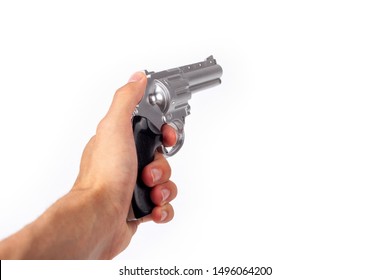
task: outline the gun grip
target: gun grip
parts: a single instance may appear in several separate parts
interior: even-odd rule
[[[155,205],[151,200],[150,195],[151,188],[145,185],[142,179],[142,171],[144,167],[154,160],[154,155],[156,150],[162,143],[162,134],[156,134],[150,129],[148,121],[145,117],[138,116],[134,116],[133,121],[133,131],[137,153],[138,165],[138,170],[137,179],[132,199],[132,203],[131,205],[135,219],[138,219],[151,213]]]

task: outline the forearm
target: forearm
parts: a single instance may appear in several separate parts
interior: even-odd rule
[[[104,206],[104,200],[98,192],[92,193],[88,190],[72,191],[54,204],[42,215],[36,220],[8,238],[0,242],[0,259],[77,259],[100,258],[111,258],[109,254],[106,255],[101,252],[105,251],[99,246],[101,239],[105,234],[109,236],[109,230],[101,228],[103,225],[110,226],[109,218],[110,210]]]

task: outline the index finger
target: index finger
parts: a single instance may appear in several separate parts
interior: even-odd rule
[[[176,131],[174,128],[167,124],[164,124],[162,128],[163,141],[163,145],[167,147],[171,147],[175,145],[177,140],[177,136]]]

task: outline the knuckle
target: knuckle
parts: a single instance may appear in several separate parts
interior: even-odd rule
[[[130,84],[126,84],[116,90],[115,95],[121,95],[127,92],[131,86]]]
[[[98,124],[97,126],[96,133],[98,133],[105,130],[109,127],[109,123],[106,117],[104,117]]]

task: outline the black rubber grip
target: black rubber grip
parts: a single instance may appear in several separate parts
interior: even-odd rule
[[[157,148],[162,144],[162,134],[157,134],[152,131],[149,126],[148,121],[146,118],[138,116],[134,116],[133,121],[133,129],[136,148],[137,152],[138,166],[138,171],[136,184],[133,195],[132,200],[132,205],[135,218],[140,218],[151,213],[155,205],[151,200],[150,195],[151,188],[145,185],[142,180],[141,175],[144,168],[148,164],[153,161],[155,152]]]

